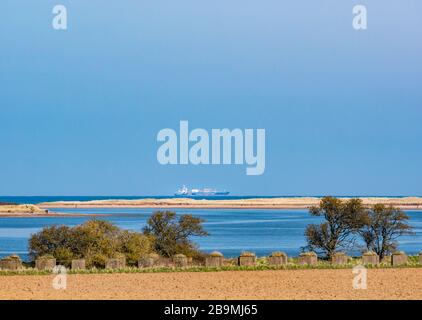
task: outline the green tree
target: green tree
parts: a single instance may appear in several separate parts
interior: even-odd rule
[[[351,199],[346,201],[333,197],[324,197],[320,202],[319,206],[310,208],[310,214],[313,216],[323,217],[325,222],[318,224],[314,224],[308,225],[305,231],[306,240],[308,244],[307,248],[324,256],[330,258],[338,251],[347,249],[353,246],[355,239],[355,235],[365,222],[365,209],[360,199]]]
[[[359,231],[366,245],[367,249],[373,251],[379,255],[380,259],[393,252],[397,249],[398,244],[397,240],[400,236],[413,234],[411,226],[408,223],[409,218],[407,214],[400,210],[392,206],[386,206],[382,204],[376,204],[369,210],[366,213],[364,226]]]
[[[109,222],[101,220],[91,220],[72,228],[65,226],[58,226],[46,227],[39,232],[31,236],[29,242],[30,256],[34,259],[47,254],[54,256],[60,264],[69,265],[72,259],[77,258],[84,258],[88,267],[103,267],[108,258],[114,258],[123,254],[129,264],[134,264],[144,254],[151,252],[152,245],[150,239],[141,233],[122,230],[116,226]]]
[[[156,211],[148,220],[147,225],[144,229],[144,234],[148,236],[152,236],[153,240],[154,251],[166,257],[170,257],[178,253],[182,253],[188,256],[192,256],[198,253],[198,250],[196,246],[189,238],[193,236],[207,236],[208,234],[203,228],[202,224],[203,220],[199,218],[188,215],[182,215],[177,217],[175,212],[167,211]]]
[[[135,232],[124,230],[119,236],[119,246],[118,251],[125,255],[127,263],[130,265],[136,265],[138,261],[141,257],[145,256],[152,251],[152,241],[149,237],[137,232]]]
[[[76,258],[75,257],[75,256],[71,250],[67,247],[59,247],[53,252],[52,256],[57,259],[56,260],[58,264],[63,265],[69,267],[71,264],[72,259]]]
[[[79,256],[84,256],[88,255],[88,257],[94,253],[100,253],[108,257],[112,257],[115,252],[118,252],[119,244],[118,242],[119,236],[122,231],[116,226],[108,221],[100,220],[90,220],[73,228],[73,232],[72,251],[76,253]]]
[[[34,259],[41,256],[49,254],[54,255],[57,259],[59,263],[65,263],[69,258],[69,252],[65,252],[62,248],[70,248],[73,240],[72,229],[66,226],[53,226],[44,228],[39,232],[32,235],[29,240],[29,255]]]

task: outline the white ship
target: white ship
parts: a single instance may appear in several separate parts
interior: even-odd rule
[[[194,189],[189,189],[185,186],[181,187],[183,188],[178,189],[178,190],[175,194],[175,196],[188,196],[186,197],[193,196],[224,196],[229,194],[229,192],[224,190],[224,191],[217,190],[212,188]]]

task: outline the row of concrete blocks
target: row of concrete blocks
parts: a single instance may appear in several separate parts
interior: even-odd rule
[[[168,266],[172,265],[176,267],[186,267],[190,264],[190,259],[184,255],[178,254],[171,259],[162,259],[155,255],[151,255],[150,257],[143,258],[138,261],[138,268],[145,268],[157,266]],[[0,259],[0,270],[19,270],[23,267],[20,259]],[[53,270],[57,263],[56,259],[52,258],[43,258],[35,260],[35,268],[39,270]],[[126,267],[126,258],[112,258],[105,261],[105,269],[122,269]],[[71,270],[82,270],[86,269],[86,263],[85,259],[75,259],[71,261]],[[207,266],[223,266],[223,257],[222,255],[218,257],[211,257],[207,258]]]
[[[23,268],[22,261],[15,259],[17,260],[2,259],[0,262],[0,270],[19,270]],[[53,270],[57,264],[56,259],[52,258],[46,259],[37,259],[35,262],[35,268],[39,270]],[[71,261],[71,268],[75,270],[82,270],[86,268],[85,259],[76,259]],[[109,269],[117,265],[121,265],[125,266],[125,262],[120,261],[116,263],[115,259],[110,259],[107,262]]]
[[[20,259],[0,259],[0,270],[19,270],[23,268],[22,263]],[[37,259],[35,262],[35,268],[39,270],[53,270],[57,263],[56,259],[52,258],[45,258],[43,259]],[[126,267],[126,258],[113,258],[111,259],[107,259],[105,263],[105,269],[122,269]],[[138,266],[142,268],[149,267],[163,263],[158,263],[159,258],[149,258],[139,259]],[[85,259],[75,259],[71,261],[71,270],[82,270],[86,269],[86,263]],[[176,255],[172,260],[174,265],[178,267],[186,267],[188,264],[188,259],[186,256]],[[169,265],[169,261],[165,261],[164,265]]]
[[[318,261],[317,255],[313,252],[301,254],[298,258],[298,265],[316,265]],[[288,258],[286,254],[282,253],[274,253],[268,257],[268,264],[276,266],[288,264]],[[224,258],[222,254],[214,254],[206,258],[205,263],[206,267],[220,267],[224,265]],[[248,254],[240,255],[237,259],[237,266],[251,266],[256,265],[256,256],[250,253]],[[391,257],[391,264],[394,266],[398,266],[406,264],[408,259],[407,255],[402,252],[394,253]],[[362,254],[362,264],[367,265],[377,265],[380,263],[378,255],[371,253]],[[138,261],[138,267],[143,268],[153,267],[161,264],[160,261],[154,258],[144,258]],[[349,257],[343,253],[336,253],[331,260],[332,265],[347,265]],[[180,254],[173,257],[173,262],[176,267],[184,267],[188,266],[189,261],[186,256]],[[419,256],[419,261],[422,265],[422,252]]]
[[[145,268],[168,265],[168,261],[164,262],[156,255],[143,258],[138,261],[138,268]],[[318,261],[317,255],[313,252],[301,254],[298,258],[298,265],[316,265]],[[215,253],[206,258],[205,265],[208,267],[220,267],[224,265],[224,255]],[[18,270],[22,268],[22,264],[20,260],[1,259],[0,262],[0,269],[7,270]],[[286,265],[288,261],[287,255],[283,253],[274,253],[268,257],[268,264],[276,266],[279,265]],[[35,263],[36,270],[52,270],[56,265],[56,259],[37,259]],[[249,253],[248,254],[240,255],[237,260],[237,265],[242,266],[252,266],[256,265],[256,255]],[[107,259],[105,266],[106,269],[122,269],[126,267],[126,262],[125,258]],[[404,252],[394,253],[391,257],[391,264],[394,266],[406,265],[408,257]],[[362,255],[362,264],[367,265],[377,265],[380,263],[378,255],[374,253],[367,253]],[[187,267],[190,261],[185,255],[177,254],[170,260],[175,267]],[[336,253],[333,257],[331,261],[333,265],[346,265],[348,261],[348,256],[342,253]],[[85,259],[75,259],[71,261],[71,270],[82,270],[86,269],[86,264]],[[422,263],[422,252],[419,256],[420,265]]]
[[[276,266],[288,264],[288,258],[286,254],[282,253],[274,253],[268,257],[268,264]],[[318,261],[317,255],[312,252],[301,254],[298,258],[298,265],[316,265]],[[205,265],[208,267],[220,267],[224,265],[224,258],[222,254],[215,254],[206,258]],[[241,255],[237,258],[237,266],[252,266],[256,265],[256,256],[250,253],[249,254]],[[398,253],[394,253],[391,257],[391,264],[394,266],[398,266],[406,264],[408,259],[407,255],[402,252]],[[362,264],[367,265],[377,265],[380,263],[378,255],[371,253],[362,254]],[[336,253],[331,260],[332,265],[347,265],[349,257],[343,253]],[[153,257],[139,260],[138,266],[141,268],[157,266],[157,261]],[[188,264],[188,258],[183,255],[177,255],[173,260],[176,267],[186,267]],[[419,256],[420,265],[422,263],[422,252]]]

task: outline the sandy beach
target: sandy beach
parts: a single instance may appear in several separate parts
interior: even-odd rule
[[[263,198],[232,200],[200,200],[185,198],[153,199],[127,200],[106,200],[84,201],[71,201],[47,202],[38,204],[38,206],[45,209],[50,208],[158,208],[193,208],[216,209],[232,208],[245,209],[306,209],[319,203],[321,198],[309,197],[295,197],[290,198]],[[378,203],[382,203],[388,205],[392,205],[405,210],[409,210],[422,209],[422,197],[413,197],[397,198],[369,197],[367,198],[361,198],[364,204],[369,206]],[[349,198],[339,198],[343,200]]]
[[[60,213],[50,212],[48,213],[35,214],[31,213],[0,213],[0,218],[42,218],[40,217],[46,218],[61,217],[65,218],[78,217],[102,217],[111,216],[107,214],[88,214],[66,213]]]
[[[331,270],[293,270],[259,271],[195,272],[159,273],[67,275],[67,290],[57,290],[52,288],[53,276],[0,276],[0,299],[310,299],[314,300],[323,299],[422,299],[422,268],[410,269],[368,269],[368,288],[364,290],[353,289],[352,284],[353,275],[351,269]]]
[[[14,214],[17,215],[21,214],[24,215],[32,214],[33,215],[45,214],[48,212],[44,209],[42,209],[37,206],[30,204],[0,204],[0,215]]]
[[[17,218],[22,217],[20,218],[43,217],[73,217],[84,216],[82,217],[91,216],[109,216],[106,214],[88,214],[66,213],[62,213],[52,212],[47,209],[42,209],[38,206],[27,204],[21,205],[0,205],[0,218],[8,218],[12,217]]]

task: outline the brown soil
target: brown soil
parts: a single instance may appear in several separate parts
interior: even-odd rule
[[[406,269],[368,269],[368,288],[364,290],[357,290],[352,288],[352,280],[354,276],[351,269],[333,270],[298,270],[252,271],[198,272],[157,273],[78,275],[67,275],[67,290],[56,290],[52,288],[52,282],[53,276],[0,276],[0,299],[422,299],[422,269]]]

